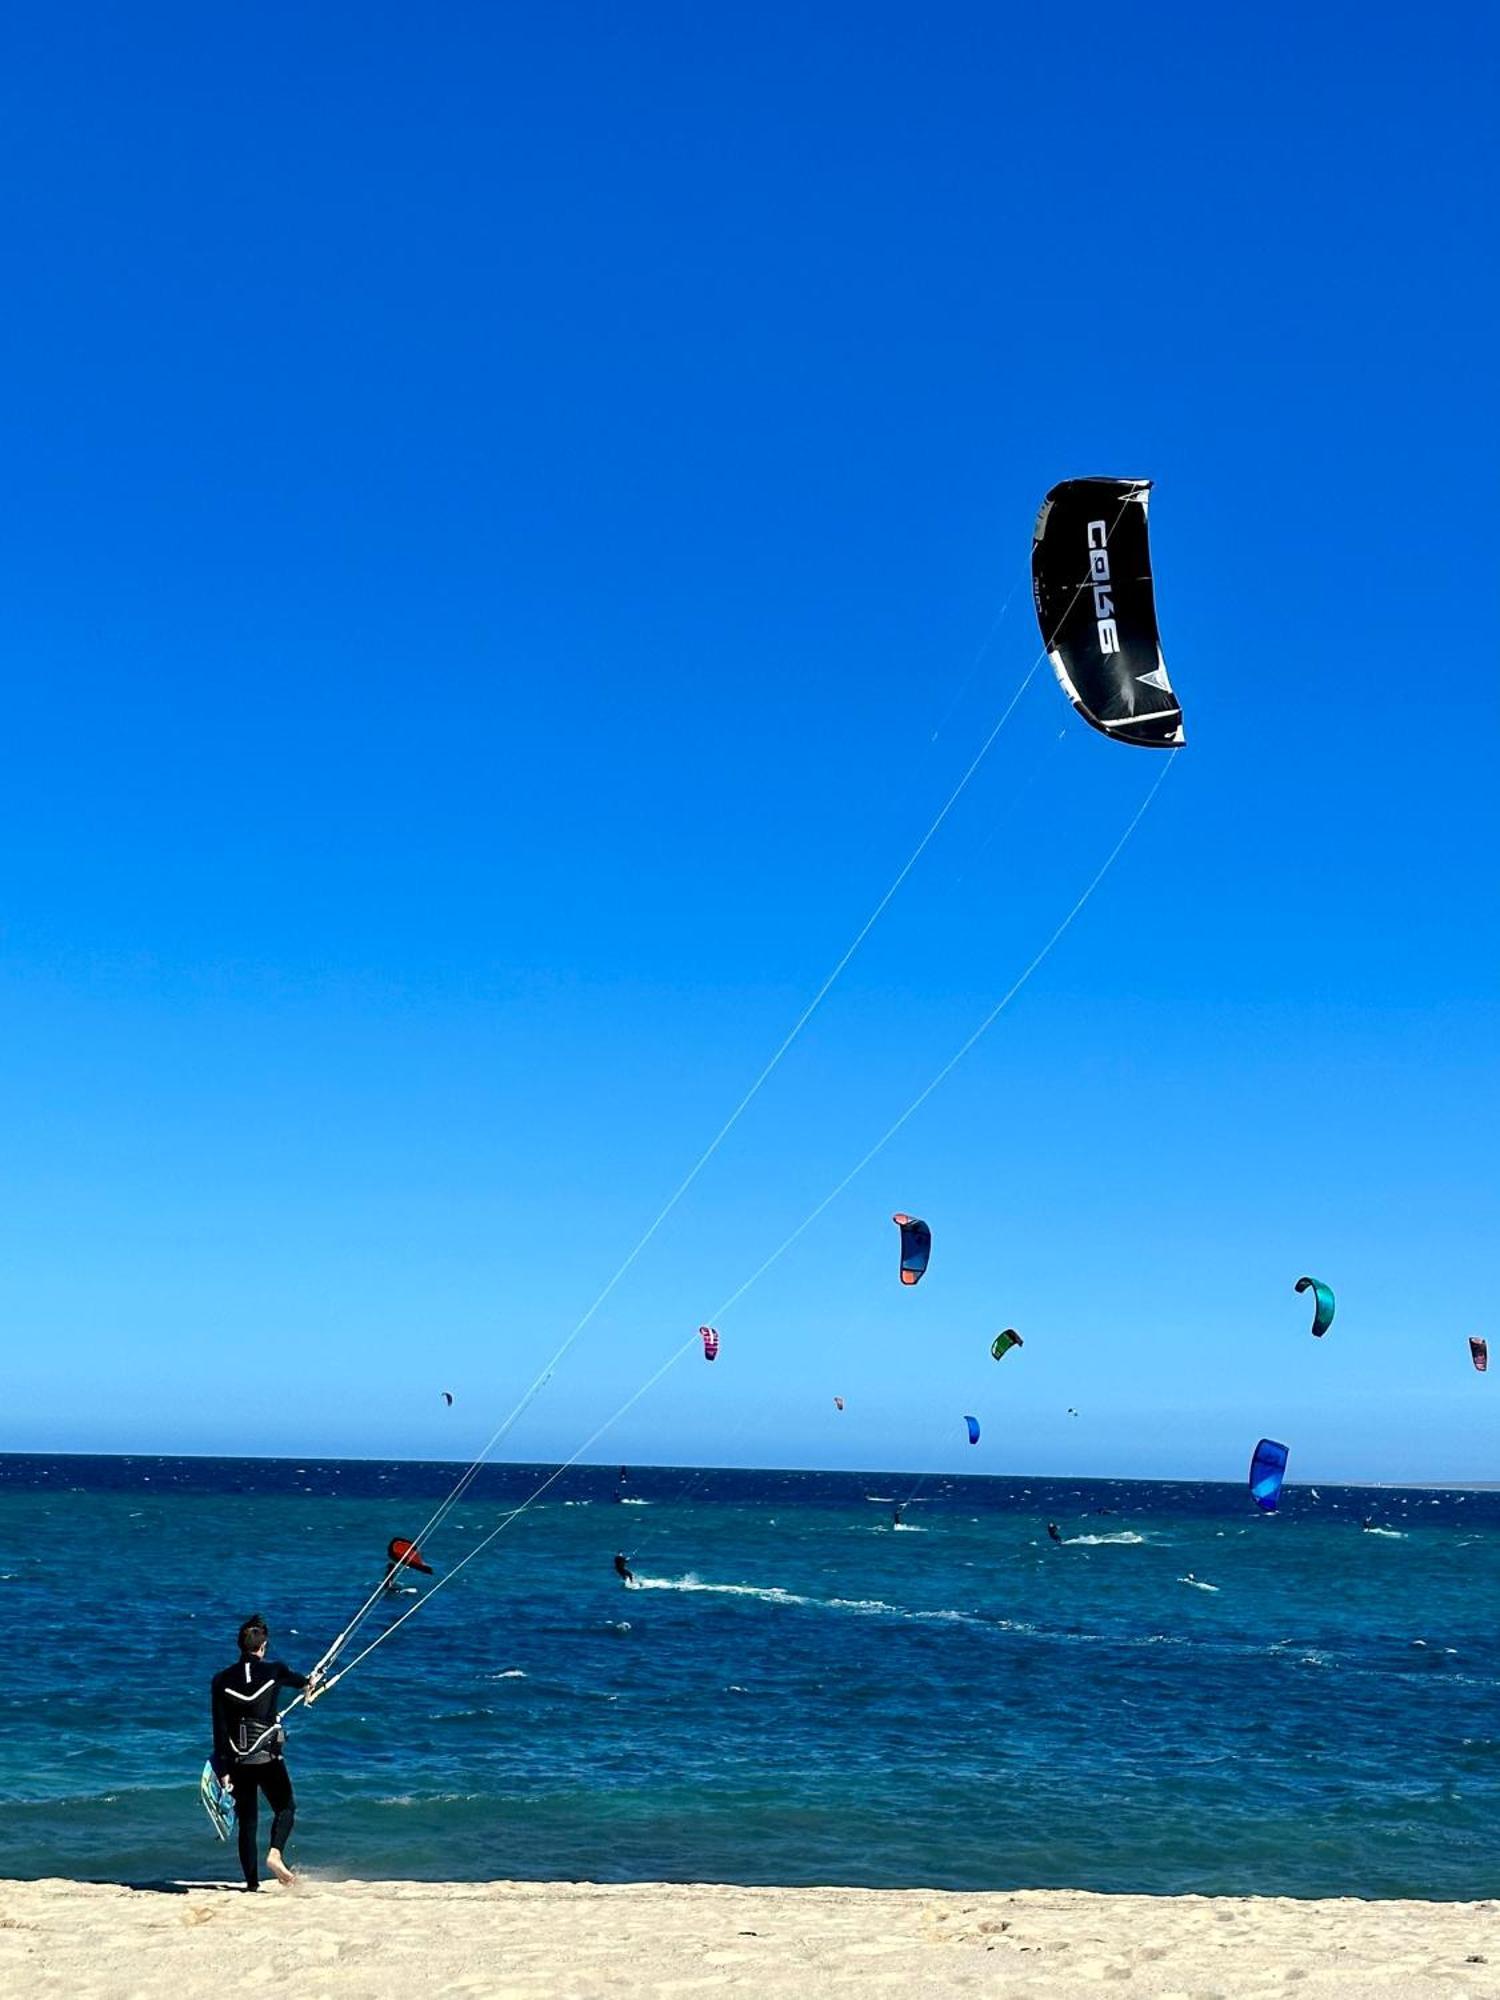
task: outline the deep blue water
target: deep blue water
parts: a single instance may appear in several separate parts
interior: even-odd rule
[[[614,1468],[572,1470],[309,1715],[293,1717],[289,1756],[300,1799],[297,1858],[315,1873],[448,1878],[521,1877],[1486,1897],[1500,1889],[1500,1493],[1288,1488],[1279,1517],[1259,1518],[1238,1486],[932,1478],[896,1533],[883,1497],[911,1492],[911,1476],[631,1469],[631,1506],[613,1504]],[[140,1879],[230,1873],[194,1795],[207,1743],[207,1684],[248,1610],[270,1617],[274,1655],[308,1666],[379,1574],[386,1540],[415,1530],[459,1469],[396,1463],[0,1458],[6,1721],[0,1736],[0,1874]],[[490,1468],[427,1551],[441,1575],[539,1481],[537,1467]],[[611,1572],[616,1549],[631,1553],[644,1588],[626,1592]],[[370,1632],[413,1601],[380,1606]]]

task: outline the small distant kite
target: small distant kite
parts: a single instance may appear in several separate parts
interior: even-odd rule
[[[1079,1414],[1076,1408],[1069,1407],[1066,1412],[1068,1416],[1076,1418]]]
[[[441,1392],[445,1406],[452,1408],[454,1399],[452,1392],[445,1391]]]
[[[1267,1513],[1276,1512],[1289,1456],[1288,1446],[1269,1439],[1261,1439],[1255,1447],[1250,1467],[1249,1490],[1257,1506]]]
[[[1471,1357],[1475,1370],[1482,1373],[1487,1371],[1488,1363],[1488,1351],[1486,1338],[1470,1336],[1469,1343]]]
[[[996,1335],[991,1347],[992,1358],[999,1362],[1012,1349],[1024,1346],[1023,1338],[1011,1327]]]
[[[1311,1331],[1315,1337],[1322,1337],[1332,1324],[1335,1314],[1335,1300],[1333,1292],[1327,1284],[1309,1276],[1302,1276],[1296,1282],[1294,1289],[1299,1295],[1311,1290],[1314,1296],[1314,1314]]]
[[[979,1420],[973,1415],[965,1415],[964,1420],[967,1429],[969,1445],[975,1445],[979,1442],[981,1434]]]
[[[844,1411],[845,1405],[844,1398],[836,1394],[833,1399],[836,1410],[840,1412]]]
[[[395,1537],[388,1543],[387,1558],[391,1575],[404,1567],[429,1576],[434,1573],[425,1561],[419,1548],[407,1538]]]
[[[903,1285],[915,1286],[927,1269],[931,1251],[932,1237],[929,1225],[923,1220],[899,1212],[893,1215],[892,1221],[901,1231],[900,1280]]]
[[[701,1326],[699,1332],[702,1342],[704,1359],[710,1363],[717,1358],[720,1346],[720,1337],[716,1329],[706,1326]]]

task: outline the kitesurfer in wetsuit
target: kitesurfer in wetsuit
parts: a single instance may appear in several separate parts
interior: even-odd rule
[[[282,1752],[284,1737],[277,1711],[278,1692],[283,1686],[306,1691],[309,1703],[320,1694],[319,1677],[299,1674],[281,1662],[267,1662],[268,1628],[258,1613],[245,1621],[238,1633],[239,1659],[212,1680],[213,1766],[234,1796],[239,1858],[248,1891],[259,1888],[258,1837],[259,1796],[263,1792],[274,1816],[266,1864],[279,1883],[290,1885],[295,1879],[283,1856],[295,1822],[295,1797]]]
[[[636,1579],[624,1553],[617,1553],[614,1558],[614,1569],[621,1580],[627,1587],[634,1586]]]
[[[387,1569],[383,1582],[383,1589],[387,1594],[416,1595],[417,1587],[413,1582],[402,1583],[397,1580],[412,1571],[429,1576],[434,1573],[424,1559],[420,1550],[414,1543],[402,1537],[393,1537],[386,1550]]]
[[[1055,1522],[1049,1521],[1047,1524],[1047,1533],[1050,1539],[1054,1542],[1061,1542],[1060,1530]]]
[[[903,1518],[904,1504],[894,1506],[892,1514],[892,1528],[903,1526]]]

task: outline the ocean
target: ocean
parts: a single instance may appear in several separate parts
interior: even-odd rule
[[[439,1581],[549,1469],[488,1467],[427,1551],[440,1587],[313,1711],[290,1718],[288,1753],[300,1804],[293,1858],[316,1876],[629,1880],[1481,1898],[1500,1887],[1500,1492],[1288,1487],[1274,1518],[1230,1485],[634,1468],[573,1468],[446,1586]],[[389,1538],[414,1533],[462,1469],[426,1463],[0,1457],[6,1720],[0,1739],[0,1875],[136,1881],[233,1876],[195,1795],[208,1740],[208,1679],[231,1660],[241,1616],[262,1610],[273,1628],[272,1655],[305,1670],[380,1576]],[[401,1596],[378,1605],[360,1642],[417,1602]],[[625,1553],[641,1587],[623,1588],[611,1564]]]

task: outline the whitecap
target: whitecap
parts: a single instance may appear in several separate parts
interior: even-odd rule
[[[806,1605],[815,1601],[810,1598],[775,1587],[764,1587],[745,1584],[705,1582],[694,1573],[676,1579],[641,1576],[635,1577],[635,1587],[639,1589],[738,1596],[776,1604]]]

